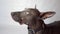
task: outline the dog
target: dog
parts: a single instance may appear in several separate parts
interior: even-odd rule
[[[23,24],[29,25],[28,26],[28,34],[60,34],[60,21],[56,21],[50,24],[46,24],[45,25],[44,20],[53,16],[57,13],[53,11],[41,12],[36,8],[28,8],[22,11],[11,12],[11,15],[14,21],[15,21],[22,25]]]

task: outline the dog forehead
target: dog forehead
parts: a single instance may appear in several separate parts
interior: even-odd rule
[[[39,13],[40,12],[36,9],[32,9],[28,8],[30,9],[25,9],[25,10],[21,12],[20,16],[29,16],[27,15],[32,16],[30,15],[34,16],[37,16]]]
[[[20,17],[24,17],[31,14],[29,13],[31,12],[26,11],[22,11],[24,12],[21,12]]]

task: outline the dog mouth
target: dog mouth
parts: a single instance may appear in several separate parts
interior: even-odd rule
[[[19,21],[19,24],[22,24],[20,25],[25,24],[29,26],[32,26],[32,22],[24,21]]]

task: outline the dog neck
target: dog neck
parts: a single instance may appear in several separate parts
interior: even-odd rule
[[[41,29],[39,28],[35,30],[28,28],[29,34],[35,34],[39,32],[41,34],[43,34],[44,30],[42,27]]]
[[[30,27],[28,27],[28,29],[29,33],[34,34],[38,33],[39,32],[41,34],[43,34],[44,30],[45,32],[46,25],[44,23],[44,27],[38,27],[37,29],[33,29]]]

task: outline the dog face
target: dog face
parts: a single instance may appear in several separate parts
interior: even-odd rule
[[[52,16],[56,13],[51,11],[45,12],[39,12],[38,9],[29,8],[27,9],[26,9],[21,12],[17,11],[19,12],[13,12],[11,13],[12,17],[15,21],[21,23],[19,24],[24,24],[31,25],[35,24],[35,23],[43,21],[43,20]]]
[[[25,9],[24,11],[20,12],[12,12],[11,14],[13,19],[21,24],[24,24],[22,23],[26,24],[34,22],[33,20],[41,13],[37,10],[33,9],[28,8],[30,9]]]

